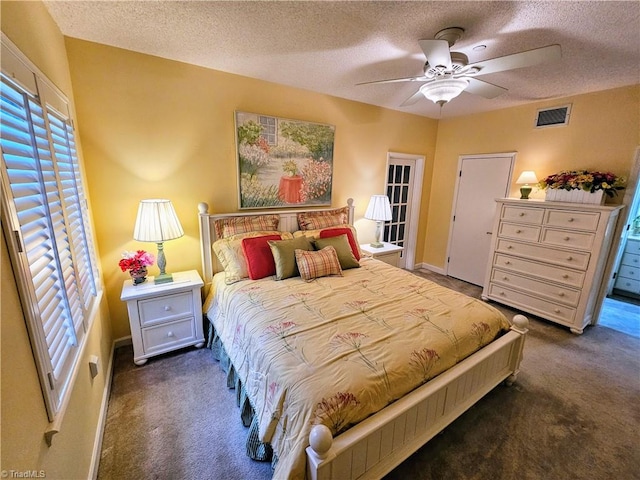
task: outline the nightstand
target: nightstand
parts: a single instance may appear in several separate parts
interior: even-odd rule
[[[400,255],[404,248],[399,246],[384,242],[383,243],[383,247],[378,248],[369,246],[371,244],[361,244],[360,249],[367,255],[384,262],[397,267],[400,261]]]
[[[204,345],[201,291],[203,282],[196,270],[182,272],[173,273],[174,282],[157,285],[153,284],[153,277],[149,277],[145,283],[134,286],[131,280],[125,280],[120,298],[127,303],[134,353],[134,364],[143,365],[150,357],[188,346],[195,345],[198,349]]]

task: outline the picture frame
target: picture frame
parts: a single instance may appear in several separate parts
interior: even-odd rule
[[[235,111],[236,144],[238,175],[238,197],[240,209],[331,206],[335,126],[326,124],[290,119],[255,113]]]

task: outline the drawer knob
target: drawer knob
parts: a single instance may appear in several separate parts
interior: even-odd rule
[[[571,238],[568,236],[564,237],[565,242],[566,241],[569,241]]]
[[[518,229],[514,232],[518,234],[523,232],[521,231],[523,230]]]
[[[568,222],[573,222],[574,220],[573,216],[572,218],[571,216],[569,219],[568,217]]]
[[[507,294],[503,291],[501,291],[500,294],[501,296],[505,296]]]
[[[174,337],[174,333],[172,331],[168,331],[167,333],[167,337]]]
[[[505,281],[506,281],[510,278],[508,276],[504,276],[503,279]]]
[[[553,310],[555,311],[554,312],[559,314],[561,311],[561,310],[557,308]]]
[[[512,245],[508,245],[507,248],[507,249],[511,249],[514,247]]]
[[[572,261],[573,259],[572,255],[571,257],[570,255],[568,258],[567,256],[567,261]]]
[[[171,307],[167,305],[164,306],[164,311],[170,311],[171,309]]]
[[[505,265],[510,265],[511,263],[511,262],[507,260],[506,262],[505,260]]]
[[[563,292],[558,292],[558,296],[560,297],[564,297],[565,295],[565,293]]]
[[[568,274],[564,274],[563,273],[562,278],[566,279],[570,277],[569,276]]]
[[[524,212],[520,212],[519,215],[521,217],[522,217],[526,214]]]

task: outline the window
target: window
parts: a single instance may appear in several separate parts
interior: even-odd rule
[[[261,136],[265,140],[267,141],[268,145],[276,145],[277,141],[276,121],[276,117],[263,116],[259,116],[259,122],[262,127]]]
[[[97,306],[98,288],[95,254],[73,130],[67,101],[3,36],[0,105],[2,164],[2,220],[18,284],[50,421],[54,421],[63,404],[72,381],[89,326],[93,308]]]

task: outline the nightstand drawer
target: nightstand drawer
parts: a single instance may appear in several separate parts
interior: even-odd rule
[[[183,320],[146,328],[142,330],[142,338],[144,349],[146,354],[152,354],[159,350],[165,350],[190,341],[195,339],[194,323],[193,318],[188,318]]]
[[[628,240],[625,248],[625,252],[633,254],[640,254],[640,241],[634,240]]]
[[[556,210],[549,210],[547,214],[546,225],[575,229],[593,231],[597,230],[600,214],[596,212],[592,213],[588,212],[566,211]]]
[[[640,294],[640,279],[634,279],[618,276],[616,279],[614,288],[623,290]]]
[[[146,326],[170,321],[179,318],[193,315],[193,296],[191,292],[183,293],[142,300],[139,303],[140,322],[142,326]]]
[[[592,248],[595,238],[595,234],[564,230],[544,229],[542,234],[541,243],[546,244],[567,247],[589,250]]]
[[[618,273],[618,277],[622,277],[631,279],[640,280],[640,268],[627,265],[621,265]]]
[[[540,227],[507,223],[501,223],[499,228],[498,235],[502,237],[506,237],[526,241],[537,242],[540,235]]]
[[[513,241],[504,239],[498,239],[496,250],[502,252],[555,263],[582,270],[586,270],[589,263],[590,253],[568,251],[550,248],[545,246],[523,243]]]
[[[543,210],[539,209],[523,207],[519,207],[505,206],[502,213],[502,221],[523,222],[533,224],[541,224],[543,220],[544,212]]]
[[[622,265],[625,265],[633,267],[640,267],[640,254],[625,253],[622,258]]]

